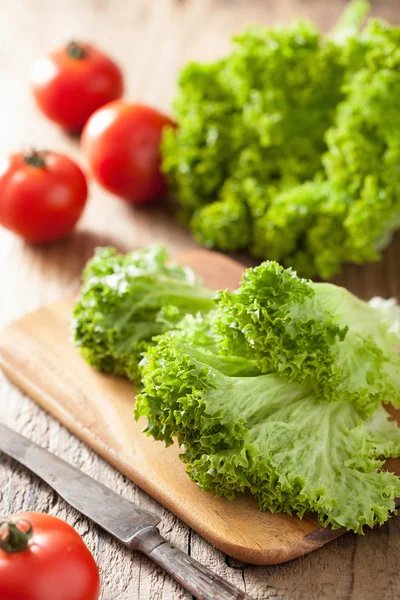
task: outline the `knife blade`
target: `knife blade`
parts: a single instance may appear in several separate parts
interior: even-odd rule
[[[159,517],[123,497],[58,457],[0,423],[0,450],[23,465],[42,479],[72,506],[132,550],[140,551],[149,557],[200,600],[253,600],[248,595],[223,579],[165,540],[156,527],[160,521]]]

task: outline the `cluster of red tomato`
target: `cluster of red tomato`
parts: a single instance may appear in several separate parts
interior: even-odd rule
[[[82,133],[82,147],[94,177],[107,189],[131,203],[143,204],[154,200],[166,193],[166,185],[160,169],[160,143],[163,127],[175,125],[169,118],[149,107],[120,100],[123,93],[123,78],[119,67],[109,58],[89,44],[71,44],[38,61],[34,66],[32,76],[33,91],[38,105],[45,115],[67,130]],[[64,522],[49,515],[34,513],[23,513],[0,521],[0,600],[98,600],[100,593],[99,573],[93,557],[76,531]],[[0,167],[0,224],[29,241],[37,243],[49,242],[64,236],[72,229],[80,217],[87,200],[88,188],[85,175],[77,164],[68,157],[55,152],[33,150],[27,153],[12,154]]]
[[[94,177],[106,189],[133,204],[145,204],[163,196],[166,192],[166,184],[160,169],[160,144],[163,127],[175,125],[171,119],[151,107],[121,100],[124,88],[121,70],[111,59],[90,44],[71,42],[66,46],[37,61],[32,70],[32,87],[38,106],[47,117],[68,131],[81,134],[82,148]],[[70,232],[80,217],[86,204],[88,192],[86,177],[78,165],[66,156],[55,152],[33,150],[29,152],[10,155],[0,167],[0,224],[30,242],[43,243],[58,239]]]

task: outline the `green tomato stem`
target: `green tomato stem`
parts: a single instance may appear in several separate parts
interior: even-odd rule
[[[45,159],[47,152],[45,151],[38,151],[32,148],[28,153],[24,154],[24,161],[27,165],[32,166],[38,168],[44,168],[46,165]]]
[[[0,519],[0,549],[8,553],[14,553],[26,550],[28,543],[32,536],[33,530],[31,523],[25,519],[19,519],[15,521],[9,518]]]
[[[72,41],[68,43],[66,50],[69,57],[74,59],[78,59],[78,60],[86,58],[87,54],[87,50],[80,44],[74,41]]]

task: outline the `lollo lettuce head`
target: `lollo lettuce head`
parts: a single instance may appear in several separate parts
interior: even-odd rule
[[[318,398],[313,387],[299,384],[273,374],[260,374],[255,361],[230,354],[224,357],[218,354],[218,336],[213,329],[213,312],[205,318],[185,317],[178,329],[160,337],[157,344],[149,349],[141,365],[144,389],[137,402],[136,416],[146,416],[148,423],[145,432],[168,445],[176,438],[183,449],[182,460],[186,463],[189,476],[205,491],[232,498],[248,490],[257,499],[261,510],[277,511],[302,516],[308,511],[314,512],[322,526],[345,527],[361,533],[364,527],[384,522],[395,509],[394,499],[400,495],[400,479],[393,474],[381,471],[384,457],[400,455],[400,430],[381,405],[369,419],[355,402],[327,402]]]
[[[267,261],[259,266],[246,271],[241,285],[235,292],[223,291],[217,295],[217,314],[214,325],[220,336],[220,348],[225,352],[254,358],[263,373],[275,373],[291,381],[313,386],[318,396],[326,400],[354,401],[367,411],[372,410],[383,401],[399,406],[400,372],[400,331],[384,310],[357,298],[344,288],[326,283],[316,283],[298,277],[292,269],[285,269],[276,263]]]

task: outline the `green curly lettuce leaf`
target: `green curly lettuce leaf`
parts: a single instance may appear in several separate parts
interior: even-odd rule
[[[211,248],[217,245],[219,249],[226,251],[236,251],[247,247],[250,240],[250,220],[247,206],[237,198],[232,198],[228,197],[223,200],[206,205],[202,210],[195,213],[191,220],[191,227],[198,242],[207,247]]]
[[[326,134],[328,150],[323,160],[327,175],[333,189],[344,191],[352,198],[344,222],[351,261],[377,260],[380,251],[390,240],[392,233],[400,225],[400,179],[399,175],[400,153],[400,117],[398,109],[398,99],[400,92],[400,29],[379,21],[371,21],[365,33],[368,46],[364,65],[349,81],[346,91],[346,100],[339,105],[335,124]]]
[[[165,132],[163,144],[163,167],[181,205],[181,214],[200,243],[226,251],[248,249],[257,258],[276,260],[285,266],[294,266],[303,276],[328,278],[340,271],[343,263],[376,260],[400,223],[399,164],[400,117],[397,107],[400,88],[399,49],[400,29],[372,19],[364,31],[359,33],[370,4],[361,0],[350,3],[331,37],[321,35],[312,24],[303,22],[271,29],[253,28],[234,39],[234,49],[225,59],[206,65],[191,63],[182,72],[174,108],[179,128]]]
[[[400,447],[399,428],[393,418],[391,418],[386,409],[381,406],[374,413],[368,425],[370,439],[375,449],[375,453],[378,458],[385,457],[400,457]]]
[[[311,277],[317,273],[324,278],[328,278],[340,270],[340,266],[346,258],[346,235],[343,225],[343,220],[347,213],[347,198],[343,195],[333,193],[330,184],[319,178],[277,193],[269,208],[258,218],[253,221],[253,240],[251,248],[252,254],[259,258],[269,257],[287,267],[292,267],[304,276]]]
[[[162,246],[154,246],[149,248],[132,252],[125,255],[118,254],[114,248],[99,248],[86,266],[83,276],[83,284],[79,298],[75,305],[72,326],[74,342],[88,363],[102,371],[124,376],[138,382],[138,365],[142,354],[152,342],[152,338],[175,326],[185,314],[211,310],[213,306],[213,299],[215,292],[203,286],[201,282],[190,269],[168,262],[168,255]]]
[[[372,19],[363,33],[358,33],[368,7],[365,1],[351,3],[330,39],[323,37],[311,24],[299,22],[290,26],[267,29],[254,28],[235,39],[235,48],[227,58],[210,65],[190,64],[183,72],[175,108],[179,129],[166,132],[163,146],[164,168],[178,196],[184,218],[189,224],[197,240],[204,245],[230,251],[248,248],[255,257],[272,259],[297,269],[302,275],[328,278],[340,271],[342,263],[377,260],[400,222],[400,178],[398,174],[400,118],[397,107],[400,90],[400,29]]]
[[[345,527],[362,534],[363,527],[383,523],[395,510],[394,499],[400,495],[400,480],[393,473],[380,471],[386,456],[400,454],[400,430],[380,405],[369,420],[354,402],[326,402],[319,400],[311,387],[297,384],[275,375],[257,373],[254,360],[218,354],[218,337],[212,326],[213,314],[209,313],[206,320],[185,318],[176,330],[160,337],[157,344],[149,349],[141,365],[144,389],[137,402],[136,415],[147,417],[147,434],[170,445],[175,437],[183,449],[182,459],[186,462],[188,474],[204,490],[233,499],[237,494],[248,491],[256,497],[262,510],[278,511],[302,516],[308,511],[314,512],[322,526]]]
[[[345,71],[340,47],[322,36],[311,23],[297,22],[289,26],[266,29],[255,27],[234,39],[234,49],[228,57],[213,64],[190,63],[182,72],[179,82],[179,92],[174,104],[175,113],[179,126],[175,131],[167,130],[163,140],[163,167],[181,205],[183,218],[190,222],[197,238],[208,246],[238,248],[248,243],[243,232],[249,229],[247,207],[269,203],[269,186],[285,187],[311,178],[321,167],[321,157],[326,148],[324,132],[333,123],[336,105],[343,97],[341,87]],[[236,234],[228,215],[229,210],[226,201],[232,206],[232,188],[243,205],[241,210],[235,205],[233,217],[238,230]],[[227,226],[232,236],[234,243],[227,244]],[[218,205],[213,209],[209,208],[209,203]]]
[[[275,262],[266,262],[258,267],[246,270],[241,286],[233,292],[227,290],[218,293],[215,326],[220,336],[220,347],[225,352],[255,358],[263,373],[277,373],[292,381],[314,386],[319,397],[329,400],[353,400],[366,410],[373,410],[382,400],[400,406],[400,356],[398,348],[400,344],[400,332],[386,309],[372,306],[356,297],[344,288],[326,283],[315,283],[309,280],[300,279],[292,269],[285,269]]]
[[[327,130],[325,137],[328,149],[323,158],[324,173],[311,182],[307,182],[277,194],[264,213],[254,223],[253,242],[251,248],[254,255],[261,258],[267,256],[286,266],[293,266],[303,275],[311,277],[316,274],[326,279],[339,272],[344,262],[362,263],[379,259],[381,250],[389,243],[393,233],[400,224],[400,179],[398,166],[400,162],[400,117],[397,107],[400,90],[400,29],[379,21],[371,21],[365,31],[353,46],[351,62],[358,61],[358,69],[348,77],[344,86],[345,98],[338,106],[334,124]],[[359,55],[355,60],[356,49]]]

